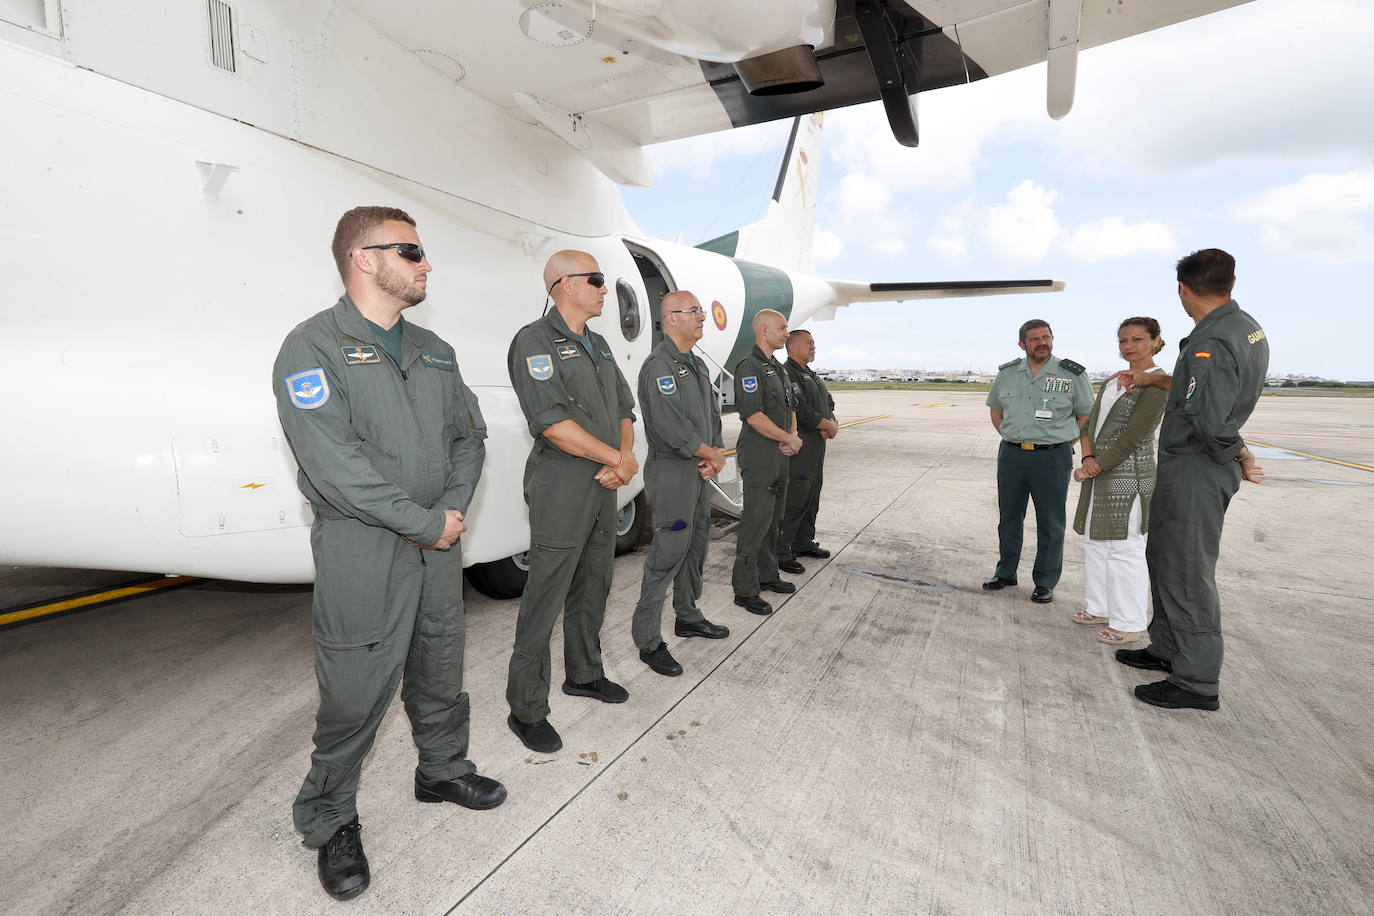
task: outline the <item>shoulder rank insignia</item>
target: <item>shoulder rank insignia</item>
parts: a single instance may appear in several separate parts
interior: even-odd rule
[[[1059,366],[1075,375],[1081,374],[1085,371],[1085,367],[1078,363],[1069,359],[1059,358]]]
[[[346,346],[340,348],[346,365],[356,365],[380,363],[380,359],[374,346]]]
[[[999,371],[1015,366],[1021,362],[1022,358],[1015,358],[998,366]]]
[[[753,376],[750,376],[741,378],[741,387],[745,393],[753,393],[757,391],[758,385],[757,377]]]
[[[581,348],[574,344],[559,344],[557,347],[557,353],[561,361],[573,358],[579,358],[581,355]]]
[[[656,379],[659,391],[665,396],[675,394],[676,390],[676,384],[673,376],[664,376]]]
[[[323,368],[318,367],[291,375],[284,379],[292,404],[299,409],[312,410],[321,407],[329,400],[330,392]]]
[[[455,365],[453,360],[447,357],[441,355],[428,352],[422,352],[420,356],[423,363],[428,366],[451,372],[454,371]]]
[[[530,376],[536,380],[543,381],[553,377],[553,367],[550,356],[545,354],[528,357],[526,361]]]

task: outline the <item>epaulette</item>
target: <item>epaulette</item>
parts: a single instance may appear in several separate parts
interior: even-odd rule
[[[1059,365],[1066,370],[1075,375],[1081,374],[1085,371],[1085,367],[1069,359],[1059,358]]]
[[[1002,364],[997,369],[1001,371],[1019,364],[1022,360],[1022,358],[1016,358]]]

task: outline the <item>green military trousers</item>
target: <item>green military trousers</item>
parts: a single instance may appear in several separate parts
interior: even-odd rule
[[[1023,528],[1028,499],[1034,503],[1037,531],[1037,545],[1032,574],[1034,585],[1053,589],[1061,578],[1068,487],[1072,466],[1072,448],[1068,443],[1049,448],[1026,450],[1004,440],[999,450],[997,469],[999,516],[999,560],[994,575],[1016,581],[1023,540]]]
[[[1204,454],[1161,455],[1151,505],[1147,551],[1154,614],[1149,627],[1150,653],[1171,663],[1170,683],[1205,696],[1217,696],[1223,655],[1219,598],[1214,578],[1225,513],[1241,482],[1241,469],[1235,461],[1220,465]]]
[[[578,501],[593,508],[585,513],[564,504],[531,507],[531,547],[529,553],[529,575],[517,618],[514,646],[508,672],[507,701],[519,722],[535,722],[548,717],[551,676],[550,638],[561,608],[563,612],[565,676],[571,683],[588,683],[603,677],[600,634],[612,577],[617,513],[614,492],[594,483],[598,491],[591,501]],[[585,530],[585,540],[574,546],[565,546],[561,537],[547,537],[541,519],[548,518],[550,531]],[[558,514],[565,510],[584,516],[580,519],[569,519]],[[561,546],[550,546],[550,539]]]
[[[778,581],[777,538],[786,504],[787,484],[787,457],[777,450],[777,442],[763,440],[737,452],[737,462],[741,471],[743,484],[743,515],[738,530],[735,562],[732,574],[732,583],[735,595],[755,597],[760,594],[760,582]]]
[[[788,459],[789,475],[786,503],[777,546],[779,563],[795,559],[796,552],[818,547],[815,538],[815,526],[823,480],[823,466],[827,441],[816,432],[802,433],[803,449]]]
[[[669,583],[673,586],[675,616],[685,622],[698,623],[705,618],[696,603],[702,592],[702,574],[709,541],[710,487],[700,476],[696,459],[649,456],[645,466],[645,482],[654,524],[653,542],[644,564],[640,597],[633,614],[632,637],[638,649],[652,650],[662,643],[662,608]]]
[[[317,714],[312,765],[293,806],[293,821],[308,847],[322,847],[338,828],[356,816],[356,794],[362,762],[399,684],[419,755],[419,773],[431,780],[453,779],[476,770],[466,757],[469,737],[469,696],[462,690],[465,626],[462,598],[462,559],[458,544],[448,551],[421,551],[393,532],[352,519],[315,519],[311,536],[316,568],[312,615],[320,703]]]

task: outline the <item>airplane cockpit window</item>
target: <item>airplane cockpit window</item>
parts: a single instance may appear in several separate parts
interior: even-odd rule
[[[637,296],[632,286],[625,279],[619,279],[616,284],[616,290],[620,311],[620,323],[623,335],[627,341],[633,341],[641,334],[642,326],[641,311]]]

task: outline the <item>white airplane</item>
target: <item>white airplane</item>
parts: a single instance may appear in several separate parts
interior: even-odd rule
[[[520,479],[530,440],[503,362],[513,332],[542,312],[542,264],[553,250],[578,247],[595,255],[615,293],[599,322],[631,384],[657,336],[657,300],[669,289],[692,289],[712,310],[699,350],[728,392],[728,369],[751,344],[750,316],[775,307],[795,326],[854,302],[1062,289],[1057,281],[868,284],[809,276],[822,110],[881,98],[898,142],[916,144],[915,94],[1048,60],[1047,109],[1058,118],[1071,106],[1077,51],[1244,2],[1240,0],[750,0],[488,0],[455,4],[449,0],[181,0],[0,0],[0,173],[4,173],[3,318],[0,564],[140,570],[264,582],[311,582],[314,573],[308,542],[309,517],[275,413],[270,368],[284,333],[342,292],[327,248],[337,216],[359,203],[396,205],[412,213],[434,266],[428,302],[408,315],[452,342],[490,426],[486,464],[462,545],[473,585],[499,597],[519,592],[528,530]],[[785,117],[799,117],[768,214],[760,223],[696,247],[647,239],[634,227],[615,186],[651,183],[646,144]],[[623,488],[622,535],[632,542],[647,513],[638,486]],[[719,499],[738,505],[728,471]]]

